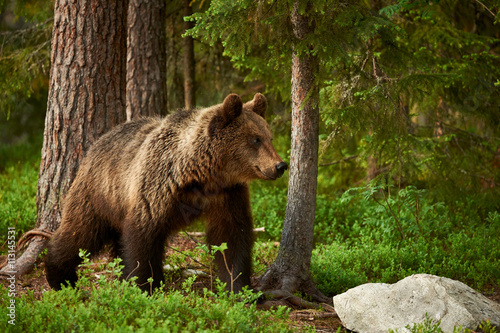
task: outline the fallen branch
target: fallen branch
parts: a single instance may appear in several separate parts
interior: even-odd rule
[[[301,311],[297,311],[290,313],[290,317],[294,318],[295,319],[304,319],[311,320],[329,318],[337,318],[339,317],[337,313],[335,312],[331,312],[304,310],[299,310]]]
[[[196,237],[203,237],[207,234],[204,232],[187,232],[185,233],[189,236]],[[254,228],[253,231],[255,233],[265,232],[265,227],[262,227],[258,228]]]

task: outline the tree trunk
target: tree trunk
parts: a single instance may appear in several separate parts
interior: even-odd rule
[[[48,101],[37,193],[37,229],[52,232],[58,228],[61,218],[60,203],[70,186],[85,152],[94,141],[115,125],[125,120],[125,98],[126,2],[119,0],[106,1],[88,0],[76,2],[67,0],[57,0],[55,6],[54,25],[52,39],[51,66]],[[15,270],[19,277],[31,270],[39,254],[46,246],[48,239],[41,236],[34,236],[22,256],[16,260]]]
[[[168,39],[168,50],[167,65],[169,75],[168,76],[168,108],[174,110],[184,103],[184,99],[183,76],[181,70],[183,67],[178,58],[180,58],[181,47],[176,42],[178,32],[177,29],[178,20],[182,13],[178,13],[178,11],[175,11],[170,13],[167,25],[169,38]]]
[[[166,75],[166,2],[161,0],[142,1],[138,0],[129,0],[127,19],[128,32],[127,37],[127,56],[126,75],[127,83],[126,88],[127,94],[126,105],[127,122],[140,116],[149,116],[157,114],[165,115],[167,110]]]
[[[310,54],[298,53],[295,48],[292,58],[292,120],[291,149],[289,185],[286,212],[279,252],[275,261],[261,278],[262,290],[280,289],[290,293],[300,291],[310,295],[315,301],[329,302],[329,299],[317,290],[310,276],[310,265],[313,246],[313,239],[316,199],[317,175],[318,167],[319,127],[318,90],[315,82],[318,69],[318,58]],[[301,15],[298,10],[298,0],[294,6],[291,16],[291,20],[295,37],[299,40],[303,40],[307,35],[314,32],[314,27],[306,15]]]
[[[187,36],[183,38],[184,46],[184,91],[185,109],[191,109],[196,106],[195,95],[195,69],[194,46],[194,42],[192,36]],[[192,15],[192,9],[190,5],[190,0],[184,0],[184,11],[183,15],[188,16]],[[193,24],[189,21],[184,21],[184,32],[192,28]]]

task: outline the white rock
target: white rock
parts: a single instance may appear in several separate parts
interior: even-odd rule
[[[379,283],[373,283],[361,285],[333,298],[335,309],[345,327],[359,333],[371,333],[386,332],[390,329],[398,329],[398,332],[409,332],[405,326],[423,322],[427,313],[430,318],[441,321],[440,327],[445,332],[453,332],[454,327],[462,326],[462,328],[476,329],[481,322],[489,319],[492,324],[498,327],[500,326],[500,304],[490,300],[461,282],[447,278],[424,274],[417,274],[406,278],[392,285]]]

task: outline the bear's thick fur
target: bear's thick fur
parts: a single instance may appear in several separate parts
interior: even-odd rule
[[[188,111],[182,110],[165,118],[144,118],[119,125],[96,142],[83,160],[72,185],[63,201],[62,220],[60,226],[51,239],[45,261],[47,280],[52,288],[60,289],[62,283],[68,282],[73,286],[77,279],[76,268],[80,262],[79,249],[86,249],[92,254],[98,254],[105,244],[111,244],[113,251],[124,260],[124,277],[137,276],[137,283],[142,289],[150,291],[148,278],[153,277],[153,287],[158,287],[163,279],[162,263],[166,238],[199,217],[207,219],[207,241],[211,246],[227,242],[226,260],[235,277],[241,274],[234,284],[235,292],[250,283],[251,267],[251,252],[253,243],[252,220],[249,199],[248,182],[256,178],[273,180],[281,176],[287,167],[272,145],[270,129],[264,118],[268,103],[263,95],[257,93],[253,100],[244,104],[238,95],[230,93],[221,104],[207,108]],[[220,279],[230,287],[230,277],[221,254],[216,254]]]

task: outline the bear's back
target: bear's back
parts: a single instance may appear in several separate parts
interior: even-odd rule
[[[114,162],[117,163],[116,159],[133,158],[132,154],[137,151],[146,139],[149,134],[156,129],[161,126],[161,118],[150,117],[152,118],[140,118],[136,120],[124,123],[117,126],[103,136],[92,145],[88,153],[88,159],[114,158]]]
[[[162,142],[162,150],[167,151],[168,159],[174,159],[178,158],[177,147],[179,138],[188,126],[195,121],[198,110],[180,110],[163,118],[157,117],[144,117],[121,124],[117,126],[97,140],[90,148],[80,166],[73,187],[75,192],[82,191],[85,187],[88,195],[96,200],[113,201],[106,204],[121,206],[120,201],[125,202],[131,196],[127,193],[135,192],[145,174],[149,174],[148,170],[154,166],[159,167],[159,162],[165,162],[159,156],[161,150],[152,148]],[[165,170],[168,174],[171,170]]]

